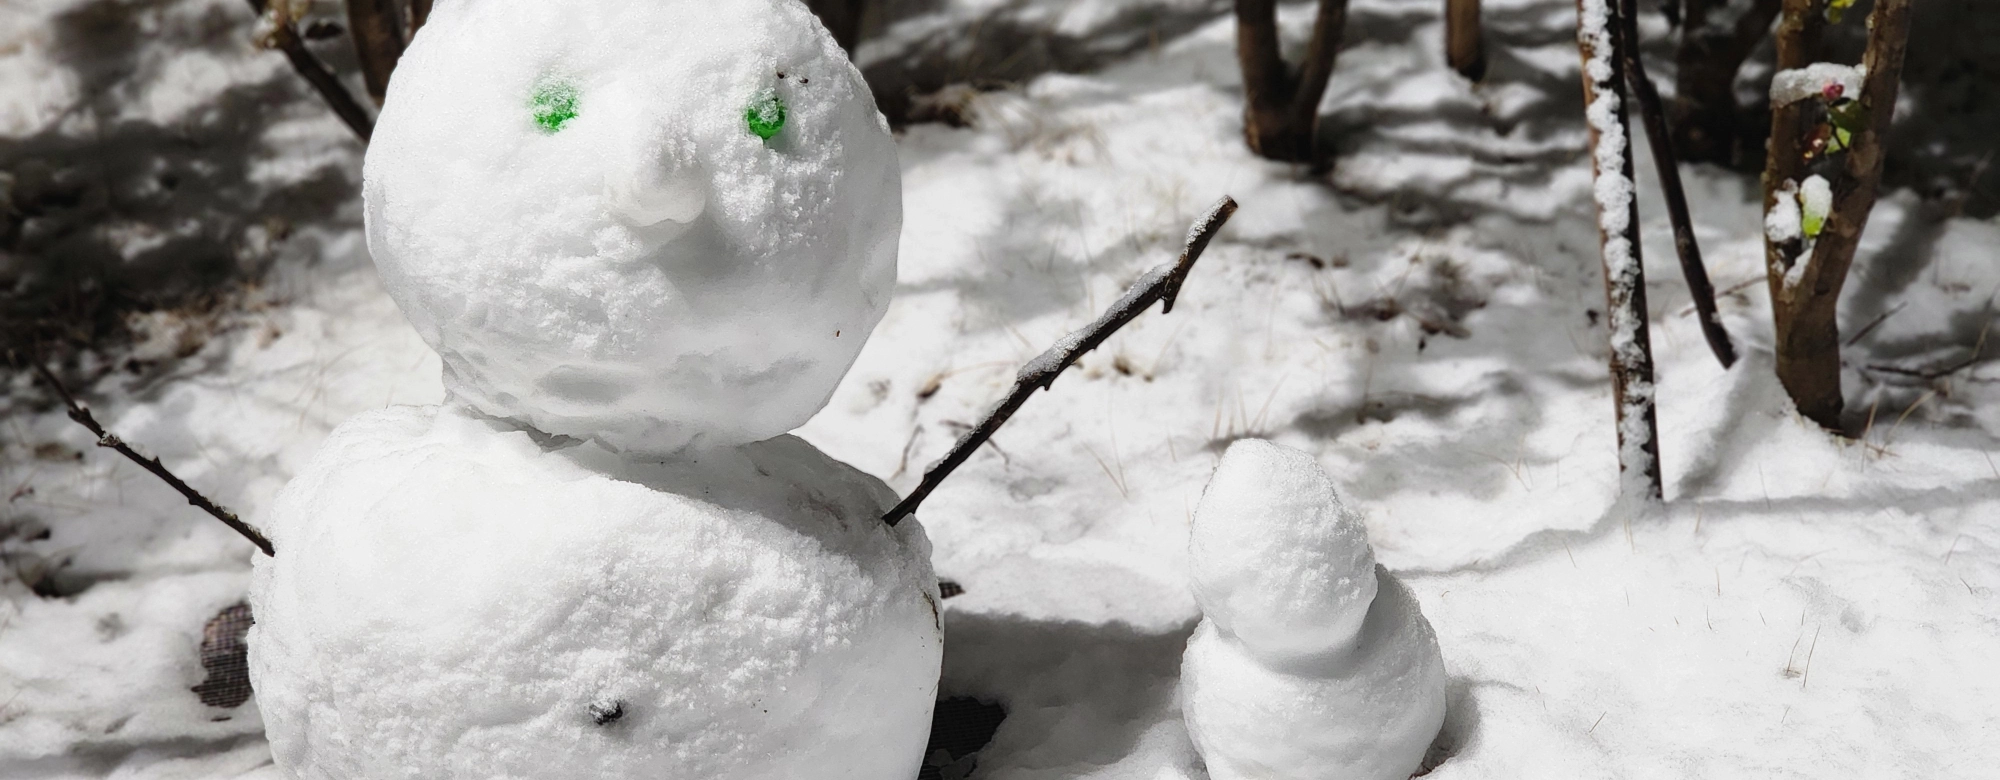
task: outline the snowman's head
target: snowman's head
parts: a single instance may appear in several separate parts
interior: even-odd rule
[[[632,453],[659,454],[766,439],[800,425],[822,406],[881,316],[893,288],[902,207],[895,146],[862,78],[812,14],[795,0],[440,0],[395,72],[364,166],[368,242],[388,290],[420,333],[442,356],[448,393],[479,411]]]

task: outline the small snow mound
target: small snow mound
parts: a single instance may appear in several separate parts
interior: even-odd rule
[[[1375,560],[1360,518],[1343,504],[1333,483],[1310,454],[1262,440],[1245,438],[1230,445],[1196,508],[1190,546],[1193,588],[1204,614],[1222,630],[1265,657],[1279,659],[1319,653],[1350,640],[1359,629],[1376,594]]]
[[[255,562],[249,664],[276,763],[295,778],[477,777],[686,778],[915,777],[921,761],[942,659],[936,585],[924,531],[912,520],[890,529],[878,519],[895,496],[880,483],[790,436],[666,464],[637,464],[589,443],[547,452],[525,432],[452,409],[401,407],[365,414],[345,423],[278,499],[270,523],[279,554]]]
[[[1781,183],[1775,193],[1764,223],[1766,236],[1772,243],[1779,244],[1803,238],[1801,214],[1798,199],[1798,185],[1792,181],[1786,181]]]
[[[1865,65],[1844,65],[1818,61],[1804,68],[1780,70],[1773,78],[1770,90],[1770,98],[1774,105],[1780,106],[1815,97],[1858,98],[1866,72]],[[1836,91],[1829,96],[1828,87],[1833,87]]]

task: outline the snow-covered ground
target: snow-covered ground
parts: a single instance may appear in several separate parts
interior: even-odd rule
[[[1084,74],[1049,73],[968,99],[972,126],[912,125],[900,139],[906,207],[897,300],[832,401],[801,435],[901,491],[1004,391],[1018,365],[1094,314],[1148,267],[1171,259],[1191,218],[1225,192],[1243,204],[1189,279],[1172,314],[1146,313],[1031,403],[923,506],[939,574],[966,589],[946,603],[945,694],[996,701],[1008,711],[974,778],[1203,778],[1175,705],[1180,654],[1198,616],[1184,573],[1190,513],[1227,442],[1257,435],[1314,453],[1365,517],[1379,560],[1408,583],[1439,636],[1451,691],[1434,777],[1987,776],[2000,758],[2000,420],[2000,368],[1979,353],[2000,284],[2000,220],[1966,218],[1900,190],[1877,206],[1844,302],[1849,402],[1867,427],[1859,441],[1833,438],[1791,411],[1773,376],[1754,178],[1712,168],[1687,169],[1690,198],[1726,323],[1745,359],[1724,372],[1697,329],[1645,154],[1639,164],[1667,502],[1649,510],[1618,504],[1607,346],[1570,1],[1488,0],[1491,69],[1476,88],[1444,67],[1436,0],[1357,0],[1326,104],[1341,154],[1330,180],[1252,157],[1241,141],[1233,24],[1220,3],[1097,0],[1006,5],[1015,23],[1043,25],[1059,55],[1075,40],[1112,41]],[[144,317],[134,352],[85,356],[86,396],[105,423],[253,522],[334,425],[368,408],[439,401],[438,363],[382,292],[359,235],[359,148],[273,54],[248,48],[248,13],[237,0],[55,0],[0,8],[0,132],[77,165],[100,138],[132,170],[188,169],[206,188],[163,214],[239,211],[223,240],[269,271],[222,313]],[[0,550],[7,566],[0,616],[0,777],[274,778],[255,705],[214,709],[195,697],[203,623],[245,595],[251,547],[131,464],[98,450],[20,373],[0,400]],[[994,3],[959,0],[894,25],[863,59],[997,14]],[[159,218],[87,228],[134,253],[207,227]],[[145,45],[100,68],[77,49],[129,27]],[[110,203],[126,198],[148,175],[110,179]],[[1953,365],[1968,366],[1928,380],[1893,371]],[[1311,14],[1307,4],[1284,9],[1295,34]]]

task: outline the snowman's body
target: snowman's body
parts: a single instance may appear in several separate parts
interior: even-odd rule
[[[927,540],[913,522],[888,530],[879,518],[895,497],[879,482],[788,436],[666,464],[634,463],[588,443],[547,451],[526,433],[449,408],[389,408],[343,425],[282,496],[271,523],[280,557],[258,568],[253,593],[258,630],[251,644],[259,701],[277,762],[301,778],[701,778],[705,780],[826,777],[869,779],[914,777],[927,735],[941,647]]]
[[[278,554],[256,565],[250,667],[278,766],[301,778],[906,778],[920,765],[942,655],[935,582],[921,526],[880,522],[895,497],[879,482],[784,434],[820,408],[880,317],[893,287],[901,197],[893,143],[859,75],[797,0],[441,0],[399,66],[364,169],[369,243],[390,294],[445,362],[446,405],[381,411],[350,420],[282,494],[268,528]]]

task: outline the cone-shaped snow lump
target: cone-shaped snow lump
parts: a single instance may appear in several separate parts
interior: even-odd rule
[[[665,464],[638,464],[589,443],[548,450],[527,432],[450,408],[393,408],[356,417],[336,430],[317,456],[281,494],[268,527],[279,554],[256,562],[250,667],[276,762],[289,776],[308,780],[418,778],[660,778],[668,780],[772,780],[776,778],[910,779],[919,769],[936,689],[942,647],[928,543],[916,522],[889,528],[878,518],[896,499],[886,486],[790,436]]]
[[[1213,780],[1402,780],[1415,771],[1442,724],[1445,709],[1444,672],[1435,635],[1410,593],[1374,560],[1360,517],[1343,505],[1332,481],[1309,454],[1260,440],[1242,440],[1230,445],[1196,509],[1190,547],[1194,591],[1204,615],[1183,657],[1181,696],[1186,727]]]
[[[894,143],[862,78],[814,16],[797,0],[440,0],[398,66],[364,163],[368,244],[387,287],[421,336],[442,355],[450,396],[487,414],[629,452],[656,454],[758,441],[792,430],[820,409],[882,315],[893,289],[901,213],[899,171]]]

